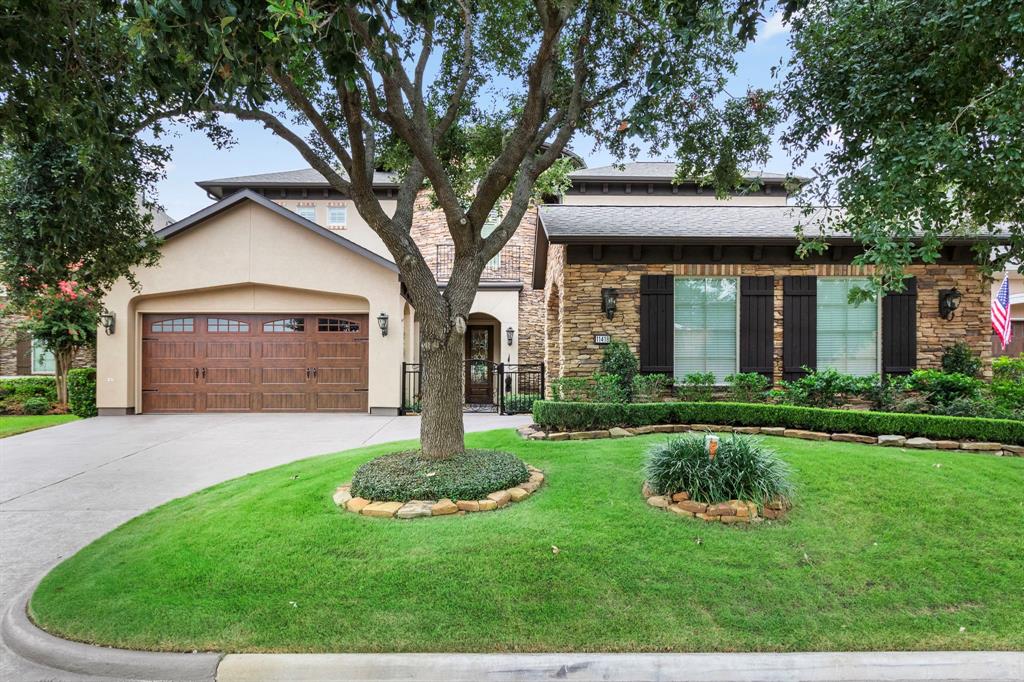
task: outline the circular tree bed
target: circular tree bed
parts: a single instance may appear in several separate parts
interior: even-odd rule
[[[348,511],[368,516],[411,518],[494,510],[526,498],[539,488],[545,478],[541,471],[528,465],[511,453],[491,450],[469,450],[449,458],[441,460],[423,458],[421,451],[404,451],[371,460],[357,469],[351,482],[335,490],[334,503]]]

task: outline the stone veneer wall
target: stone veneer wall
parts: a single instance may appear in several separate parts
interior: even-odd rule
[[[519,322],[516,331],[518,342],[519,362],[526,363],[541,362],[544,357],[544,291],[532,288],[532,268],[534,255],[537,214],[536,207],[530,206],[516,231],[506,246],[517,246],[521,249],[518,276],[523,285],[519,295]],[[436,259],[437,245],[448,244],[452,241],[443,212],[433,207],[426,192],[417,197],[412,225],[411,234],[436,276]]]
[[[641,274],[666,274],[692,276],[775,275],[775,345],[774,380],[782,379],[783,317],[783,275],[863,276],[870,270],[849,265],[834,264],[781,266],[744,264],[693,265],[689,264],[614,265],[565,263],[565,255],[553,249],[549,254],[548,293],[561,292],[561,324],[555,335],[548,331],[548,355],[552,356],[556,344],[551,341],[561,335],[561,365],[550,364],[549,377],[588,374],[598,368],[603,349],[593,342],[594,333],[609,333],[615,339],[625,340],[636,353],[639,343],[639,287]],[[917,319],[918,349],[917,363],[920,368],[938,368],[944,348],[962,339],[985,361],[985,376],[991,375],[992,347],[989,316],[991,282],[984,280],[975,265],[921,264],[909,267],[906,273],[917,277],[918,294]],[[962,292],[963,298],[953,321],[942,320],[938,314],[938,290],[955,286]],[[601,313],[601,290],[605,287],[618,288],[618,311],[613,321],[608,321]]]

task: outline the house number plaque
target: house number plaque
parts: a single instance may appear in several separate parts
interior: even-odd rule
[[[598,345],[606,345],[610,343],[611,339],[610,334],[594,334],[594,343]]]

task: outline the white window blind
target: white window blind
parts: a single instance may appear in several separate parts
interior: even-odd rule
[[[679,380],[688,374],[709,372],[714,374],[717,383],[723,383],[726,376],[737,371],[737,299],[738,281],[733,278],[697,278],[677,277],[674,281],[674,375]]]
[[[31,372],[34,374],[53,374],[56,370],[55,358],[52,352],[48,351],[45,347],[42,342],[37,339],[32,339],[31,344]]]
[[[481,237],[486,238],[491,235],[501,222],[502,216],[501,210],[496,206],[490,213],[484,223],[481,229]],[[501,263],[501,252],[499,251],[484,267],[488,269],[496,269],[500,267]]]
[[[817,282],[816,311],[817,315],[817,369],[832,368],[844,373],[860,376],[866,376],[879,371],[878,352],[878,300],[853,305],[848,302],[850,289],[867,286],[868,282],[866,278],[826,278],[818,277]]]
[[[316,218],[316,210],[315,206],[300,206],[296,208],[296,212],[302,217],[308,220],[315,222]]]
[[[333,227],[342,227],[346,225],[346,220],[347,214],[346,207],[342,206],[337,206],[333,207],[328,207],[328,224]]]

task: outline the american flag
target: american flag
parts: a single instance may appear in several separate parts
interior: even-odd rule
[[[1009,280],[1008,276],[1004,276],[1004,279],[991,305],[992,327],[999,338],[1003,350],[1010,343],[1012,336],[1012,327],[1010,317],[1010,307]]]

